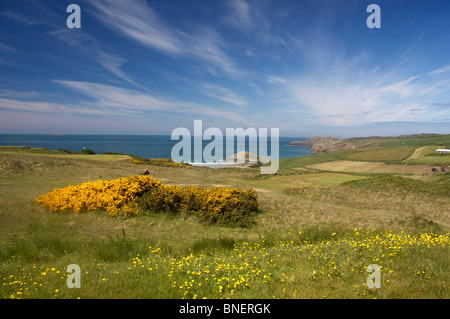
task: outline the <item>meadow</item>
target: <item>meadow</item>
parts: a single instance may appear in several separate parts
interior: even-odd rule
[[[407,139],[378,146],[311,155],[300,158],[281,160],[278,175],[261,176],[258,169],[221,168],[217,169],[170,165],[163,161],[145,161],[121,154],[70,154],[60,151],[4,147],[0,148],[0,298],[199,298],[418,298],[449,299],[450,239],[450,220],[449,173],[433,173],[430,168],[449,162],[449,156],[434,156],[433,147],[450,145],[450,135],[440,137]],[[170,214],[159,211],[150,211],[134,216],[112,215],[104,209],[82,212],[66,211],[54,212],[48,207],[36,202],[36,198],[55,189],[90,182],[130,177],[145,169],[149,169],[151,177],[167,185],[210,189],[217,187],[253,188],[257,193],[258,211],[252,218],[239,225],[223,225],[203,222],[194,214]],[[67,288],[67,266],[75,263],[81,268],[81,289]],[[381,287],[377,289],[366,287],[369,264],[378,264],[381,270]]]

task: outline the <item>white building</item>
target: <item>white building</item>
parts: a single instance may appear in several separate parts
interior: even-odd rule
[[[438,153],[443,153],[441,154],[446,153],[450,153],[450,149],[436,149],[437,154]]]

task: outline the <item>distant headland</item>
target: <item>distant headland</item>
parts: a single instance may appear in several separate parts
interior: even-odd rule
[[[388,141],[408,138],[425,137],[436,137],[441,135],[439,134],[431,134],[423,133],[421,134],[401,135],[396,137],[392,136],[382,137],[378,136],[364,137],[342,138],[334,137],[323,135],[318,135],[311,138],[305,141],[294,141],[287,144],[290,146],[296,146],[311,147],[310,152],[313,153],[322,153],[339,150],[348,149],[353,149],[366,146],[376,146]]]

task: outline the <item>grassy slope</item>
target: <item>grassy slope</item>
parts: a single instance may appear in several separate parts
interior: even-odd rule
[[[343,159],[349,159],[370,161],[401,162],[411,156],[417,148],[425,146],[450,147],[450,135],[442,135],[438,137],[425,137],[402,139],[396,139],[385,142],[379,142],[381,145],[356,148],[352,150],[347,150],[337,151],[321,154],[317,154],[305,157],[284,159],[280,160],[280,168],[289,169],[300,166]]]
[[[0,240],[1,244],[0,297],[57,298],[191,298],[195,297],[278,298],[448,298],[449,243],[431,239],[425,244],[417,244],[409,236],[393,242],[391,232],[386,238],[386,230],[416,236],[422,233],[444,234],[450,230],[450,202],[435,183],[401,179],[393,181],[378,177],[370,181],[370,174],[323,173],[303,167],[307,165],[351,158],[374,150],[373,148],[341,151],[282,161],[280,176],[259,176],[259,170],[184,168],[161,167],[132,164],[120,156],[92,157],[88,155],[48,154],[34,150],[0,151]],[[53,189],[90,180],[115,178],[130,175],[149,167],[151,174],[165,183],[211,187],[218,185],[253,187],[259,190],[261,211],[252,227],[241,229],[200,225],[195,220],[157,214],[128,219],[113,218],[100,213],[76,214],[56,214],[34,204],[34,198]],[[365,287],[366,276],[365,267],[373,262],[384,265],[382,289],[370,290]],[[82,270],[82,289],[68,289],[65,283],[65,268],[72,263],[79,264]],[[388,148],[411,146],[411,150],[426,145],[441,145],[448,140],[408,141],[401,145],[393,143]],[[293,196],[282,193],[286,187],[301,186],[310,185],[307,191]],[[448,180],[448,175],[439,174],[439,185]],[[404,153],[399,152],[394,161],[404,160]]]

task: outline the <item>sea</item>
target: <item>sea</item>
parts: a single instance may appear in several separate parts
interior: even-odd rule
[[[80,151],[84,148],[93,150],[97,154],[101,154],[107,152],[113,152],[133,155],[149,159],[156,158],[171,158],[171,151],[173,147],[180,140],[171,140],[171,135],[83,135],[67,134],[62,135],[52,134],[0,134],[0,146],[22,146],[36,148],[46,148],[52,150],[59,150]],[[279,137],[279,158],[294,158],[309,155],[310,147],[292,146],[288,146],[288,143],[294,141],[304,141],[308,139],[304,137]],[[267,138],[267,150],[269,154],[271,149],[270,138]],[[203,147],[211,141],[203,140]],[[194,146],[193,137],[191,149],[193,154]],[[245,143],[248,152],[248,138]],[[224,147],[223,154],[226,155],[225,142]]]

